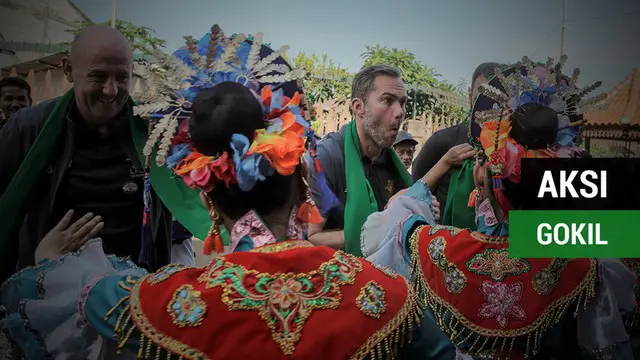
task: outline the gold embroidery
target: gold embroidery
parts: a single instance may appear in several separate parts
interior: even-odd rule
[[[195,290],[193,286],[188,284],[185,284],[175,290],[173,297],[167,306],[167,310],[171,316],[174,324],[181,328],[189,326],[190,327],[195,327],[201,325],[207,312],[207,305],[201,298],[201,293]]]
[[[269,244],[256,248],[249,250],[252,252],[271,253],[280,252],[293,249],[302,248],[313,247],[314,245],[307,241],[301,240],[294,241],[288,241],[278,242],[274,244]]]
[[[208,358],[208,356],[197,349],[187,345],[171,337],[156,329],[148,319],[141,308],[139,293],[141,284],[154,274],[149,274],[136,283],[133,287],[129,296],[120,301],[129,301],[129,305],[120,315],[116,323],[115,332],[118,336],[118,348],[122,349],[135,329],[140,332],[140,343],[138,357],[144,359],[151,359],[151,345],[163,348],[167,353],[168,357],[173,354],[182,358],[189,359],[199,360]]]
[[[312,315],[313,310],[336,309],[340,305],[342,298],[340,286],[354,283],[356,274],[362,270],[362,263],[354,256],[338,251],[331,260],[324,262],[317,269],[307,273],[282,273],[272,274],[249,270],[242,266],[228,262],[221,258],[217,259],[208,270],[199,277],[197,281],[206,283],[207,289],[219,286],[223,288],[222,302],[226,304],[230,310],[256,310],[272,331],[272,336],[286,356],[294,353],[296,343],[300,340],[305,322]]]
[[[395,279],[399,276],[397,272],[395,272],[387,267],[373,263],[371,263],[372,266],[377,269],[381,271],[390,278]]]
[[[516,330],[498,330],[486,329],[479,327],[468,320],[450,304],[436,294],[427,283],[418,251],[420,233],[426,226],[417,227],[411,237],[409,246],[411,251],[410,262],[411,273],[414,279],[413,286],[422,303],[432,309],[437,323],[448,335],[454,344],[458,346],[475,338],[475,340],[469,349],[464,352],[474,355],[478,354],[490,347],[489,341],[490,337],[495,345],[500,338],[503,342],[502,348],[513,346],[516,337],[527,336],[526,353],[536,352],[540,344],[540,340],[547,330],[555,324],[565,313],[571,304],[577,305],[573,316],[577,315],[581,303],[585,308],[587,303],[595,294],[595,289],[597,264],[595,260],[591,260],[590,268],[586,276],[575,289],[565,296],[558,299],[548,306],[546,310],[530,325]]]
[[[480,241],[485,243],[496,244],[501,244],[508,243],[508,237],[502,236],[492,236],[486,235],[476,231],[474,231],[470,232],[470,234],[473,238]]]
[[[388,180],[387,184],[385,188],[386,189],[388,194],[388,198],[390,198],[395,194],[394,189],[394,185],[392,181],[393,180]]]
[[[164,281],[174,274],[181,271],[192,268],[190,267],[186,267],[183,265],[175,263],[177,264],[170,264],[163,267],[156,272],[151,275],[147,280],[148,284],[154,285]]]
[[[374,318],[379,319],[386,311],[385,291],[380,284],[374,281],[369,281],[366,285],[362,287],[359,294],[356,299],[356,304],[358,307],[364,314]]]
[[[427,250],[432,262],[441,270],[444,276],[445,285],[448,291],[454,293],[459,293],[463,291],[466,286],[467,282],[466,276],[458,269],[456,265],[448,260],[445,255],[446,239],[440,236],[432,239],[429,244]]]
[[[412,341],[412,337],[414,325],[419,326],[422,318],[422,314],[421,307],[416,297],[408,280],[402,277],[407,289],[407,295],[404,305],[392,319],[370,337],[350,359],[353,360],[374,359],[395,358],[394,354],[397,352],[398,346]]]
[[[555,287],[558,283],[562,272],[569,263],[569,259],[553,259],[546,267],[535,274],[532,280],[532,287],[539,295],[548,295]]]

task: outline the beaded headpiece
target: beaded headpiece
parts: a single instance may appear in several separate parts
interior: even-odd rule
[[[577,145],[581,127],[584,123],[583,115],[587,110],[605,99],[606,93],[588,99],[584,97],[600,86],[601,81],[583,88],[578,88],[579,69],[574,70],[571,77],[566,76],[561,72],[568,57],[564,54],[556,65],[551,57],[546,63],[535,63],[525,56],[522,61],[512,66],[495,69],[495,74],[488,82],[479,87],[480,94],[475,101],[472,109],[470,126],[475,123],[479,125],[480,133],[472,135],[471,143],[484,152],[487,159],[487,166],[491,174],[494,194],[504,211],[508,211],[511,207],[503,192],[503,179],[516,183],[520,182],[521,158],[541,158],[578,157],[585,151]],[[526,112],[542,109],[548,113],[547,120],[554,116],[548,123],[528,124],[524,125],[517,120],[523,118]],[[556,130],[556,136],[551,138],[542,135],[538,138],[537,129],[549,134]]]
[[[213,25],[212,30],[198,41],[191,37],[185,37],[186,45],[174,52],[172,57],[157,53],[154,61],[146,66],[152,85],[157,90],[153,96],[144,96],[140,99],[142,103],[134,107],[134,114],[150,120],[149,136],[143,151],[148,164],[155,151],[155,161],[158,166],[165,166],[192,188],[208,192],[216,186],[228,186],[234,183],[241,191],[250,191],[256,184],[277,172],[282,175],[292,175],[299,164],[305,151],[305,140],[316,141],[305,118],[303,98],[297,90],[291,98],[284,95],[284,88],[299,90],[298,81],[305,73],[301,70],[292,69],[282,57],[287,47],[274,51],[262,44],[262,33],[247,37],[243,34],[235,34],[228,39],[218,25]],[[188,127],[194,100],[201,90],[214,87],[223,82],[233,82],[241,84],[251,91],[263,108],[265,127],[255,131],[252,140],[241,134],[233,134],[230,140],[231,151],[209,156],[200,153],[191,142]],[[216,233],[216,239],[205,239],[205,247],[214,247],[217,252],[222,252],[222,241]],[[316,214],[314,203],[310,201],[309,205],[300,207],[300,215]],[[145,200],[145,224],[148,224],[148,204]]]

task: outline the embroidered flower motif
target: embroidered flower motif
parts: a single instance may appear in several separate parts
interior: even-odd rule
[[[169,264],[161,269],[157,272],[151,276],[147,278],[147,284],[154,285],[159,283],[167,279],[172,275],[182,270],[186,269],[186,267],[182,265],[178,264]]]
[[[333,258],[309,273],[287,274],[279,274],[259,273],[220,259],[211,264],[209,270],[201,275],[197,281],[205,283],[207,288],[220,287],[224,290],[221,300],[232,310],[250,311],[256,310],[272,331],[272,336],[286,355],[294,354],[296,343],[300,340],[305,323],[315,310],[338,308],[343,298],[341,286],[354,283],[357,272],[362,271],[362,265],[356,257],[342,252],[336,252]]]
[[[547,295],[551,293],[551,292],[559,282],[561,273],[567,265],[569,261],[568,259],[553,259],[549,265],[535,274],[532,280],[532,286],[537,293],[541,295]]]
[[[186,326],[193,327],[199,326],[202,322],[207,311],[206,303],[200,298],[201,295],[199,291],[195,291],[194,287],[188,284],[180,287],[175,291],[172,299],[167,306],[167,310],[171,316],[174,324],[181,328]]]
[[[501,328],[505,329],[510,318],[518,320],[522,320],[526,319],[526,314],[524,309],[519,303],[523,294],[523,284],[519,282],[512,284],[508,284],[487,280],[482,282],[481,287],[481,291],[484,296],[486,301],[479,310],[478,315],[483,318],[495,318]]]
[[[283,309],[289,309],[292,305],[297,303],[300,299],[299,293],[302,289],[302,284],[296,280],[291,278],[287,279],[279,278],[270,283],[268,287],[269,292],[272,294],[271,299],[273,304],[278,305]]]
[[[452,263],[447,260],[444,253],[446,242],[445,238],[441,237],[435,237],[429,244],[427,250],[433,263],[442,271],[444,278],[445,285],[448,291],[454,293],[460,293],[466,287],[467,281],[465,275]]]
[[[501,281],[508,275],[518,275],[526,272],[530,270],[530,264],[525,260],[512,258],[510,260],[507,249],[498,249],[488,248],[482,253],[476,254],[471,260],[467,262],[467,268],[473,273],[481,275],[489,275],[494,280]]]
[[[366,285],[362,287],[358,296],[356,299],[356,304],[361,311],[366,315],[374,318],[379,319],[386,310],[385,296],[385,292],[381,285],[380,285],[374,281],[369,281]]]

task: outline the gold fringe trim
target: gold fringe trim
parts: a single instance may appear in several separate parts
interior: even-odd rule
[[[118,355],[125,348],[127,344],[132,338],[139,337],[139,345],[137,355],[138,359],[159,360],[162,358],[169,360],[174,359],[186,359],[203,360],[208,358],[205,354],[196,349],[190,347],[156,330],[146,317],[140,308],[139,295],[139,289],[141,284],[154,274],[152,273],[141,278],[137,281],[132,280],[130,275],[126,281],[119,282],[119,286],[125,290],[129,291],[130,294],[120,299],[117,304],[108,311],[104,319],[108,321],[118,310],[122,310],[115,321],[114,332],[117,343]]]
[[[395,358],[400,347],[406,343],[411,343],[413,339],[414,323],[416,327],[420,325],[423,315],[419,302],[413,291],[411,284],[407,280],[403,278],[407,287],[407,296],[405,302],[399,312],[387,323],[380,329],[375,332],[367,341],[350,359],[353,360],[361,360],[365,359],[376,360],[381,360],[391,358]]]
[[[422,267],[418,246],[420,233],[427,225],[422,225],[415,230],[410,239],[410,269],[415,292],[423,306],[430,308],[438,324],[457,347],[476,338],[469,349],[464,349],[465,354],[476,355],[490,349],[494,350],[501,349],[502,353],[506,350],[511,351],[517,338],[526,336],[526,354],[536,354],[540,346],[540,340],[547,330],[560,321],[570,306],[575,305],[574,317],[578,314],[581,304],[585,309],[587,304],[595,295],[597,264],[596,260],[591,260],[590,268],[587,274],[580,284],[567,295],[554,301],[533,323],[526,327],[515,330],[498,330],[481,328],[465,318],[460,312],[437,295],[428,285]]]

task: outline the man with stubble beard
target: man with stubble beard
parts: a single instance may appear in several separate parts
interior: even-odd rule
[[[62,61],[62,68],[73,89],[63,96],[17,112],[14,117],[0,132],[0,195],[0,210],[3,214],[0,238],[7,237],[3,253],[4,276],[34,263],[34,252],[39,242],[63,217],[70,210],[75,211],[71,223],[84,216],[100,216],[104,226],[98,236],[102,238],[105,253],[131,258],[135,263],[153,270],[169,263],[171,255],[171,215],[152,188],[150,214],[151,252],[144,261],[140,259],[143,216],[144,160],[135,143],[135,128],[146,137],[146,126],[141,119],[132,116],[132,104],[129,97],[133,66],[133,56],[130,44],[117,30],[104,26],[94,26],[86,29],[74,39],[69,56]],[[5,209],[10,209],[12,216],[6,216]]]
[[[388,201],[396,192],[411,185],[411,179],[403,164],[392,148],[405,114],[404,108],[407,98],[406,90],[399,71],[392,67],[384,65],[375,65],[363,69],[355,76],[352,86],[351,107],[354,119],[337,132],[328,134],[317,144],[317,155],[307,155],[310,172],[310,185],[312,197],[321,210],[324,220],[323,224],[310,224],[309,233],[309,240],[316,245],[324,245],[337,249],[344,249],[349,253],[360,255],[360,228],[369,214],[383,210]],[[319,161],[325,176],[319,177],[313,160]]]

